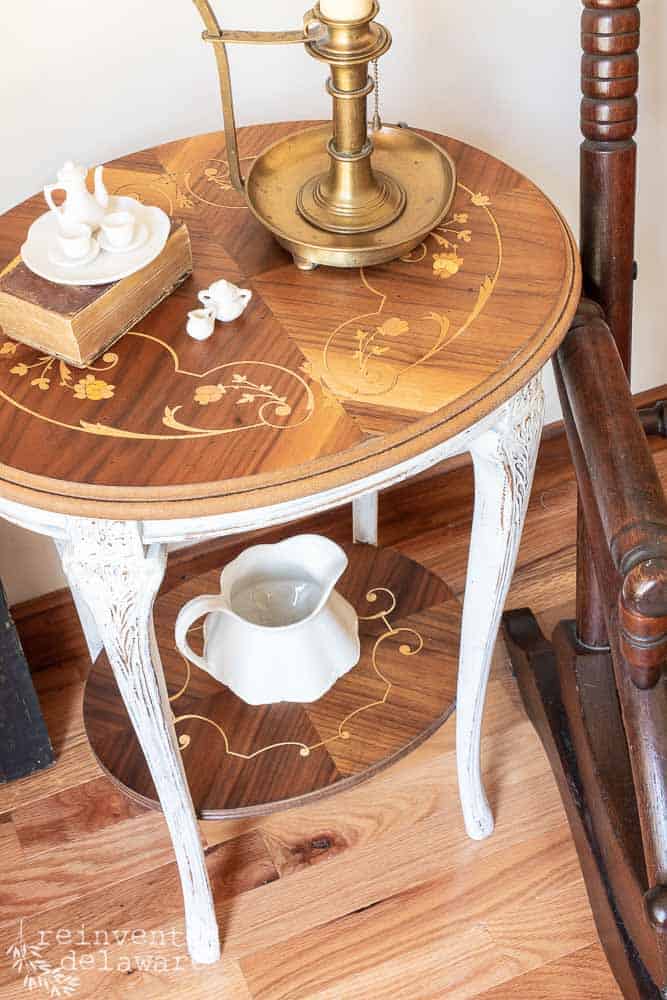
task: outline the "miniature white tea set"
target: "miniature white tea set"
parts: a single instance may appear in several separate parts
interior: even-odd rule
[[[193,599],[181,609],[176,622],[175,643],[184,657],[228,687],[248,705],[264,705],[286,701],[304,703],[316,701],[360,661],[358,618],[352,607],[334,588],[349,563],[341,547],[321,535],[299,535],[274,545],[261,545],[248,548],[222,571],[219,594]],[[189,629],[204,614],[204,656],[199,656],[191,649],[187,637]]]
[[[252,291],[239,288],[228,280],[220,279],[212,284],[209,288],[200,292],[198,297],[203,307],[189,312],[186,329],[188,334],[194,339],[201,341],[208,339],[213,333],[216,321],[227,323],[232,322],[241,316],[249,304],[252,298]]]
[[[143,205],[134,198],[110,195],[105,186],[102,165],[96,168],[94,174],[94,193],[89,192],[87,182],[88,169],[69,161],[58,171],[57,182],[44,187],[44,194],[49,210],[33,223],[21,251],[23,261],[30,270],[49,281],[69,285],[95,285],[113,282],[134,273],[147,265],[161,253],[167,241],[171,226],[169,218],[161,209]],[[63,191],[66,197],[60,206],[54,201],[54,191]]]

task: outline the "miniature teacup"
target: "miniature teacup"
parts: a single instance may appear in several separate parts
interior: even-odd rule
[[[115,249],[120,250],[131,245],[134,237],[136,220],[134,215],[128,211],[117,211],[105,215],[101,223],[101,227],[108,244]]]
[[[209,307],[195,310],[188,313],[188,320],[186,328],[188,335],[194,339],[199,341],[203,341],[207,339],[212,335],[215,324],[215,307]]]
[[[215,282],[207,289],[199,292],[199,299],[207,307],[214,307],[216,312],[216,320],[223,322],[230,322],[236,319],[244,312],[252,298],[252,291],[239,288],[232,283],[222,279]]]
[[[92,228],[89,224],[67,222],[59,220],[59,230],[58,241],[65,257],[72,260],[78,260],[87,257],[92,249]]]

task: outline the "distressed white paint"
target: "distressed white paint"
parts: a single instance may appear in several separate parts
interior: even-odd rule
[[[69,583],[72,596],[78,615],[92,663],[94,663],[102,651],[104,645],[93,614],[85,600],[79,588],[74,580],[70,580]],[[54,543],[62,562],[64,556],[65,548],[65,543],[56,539]]]
[[[167,545],[223,536],[289,522],[353,502],[356,540],[377,544],[377,491],[408,479],[449,457],[471,451],[475,467],[476,500],[464,613],[458,692],[457,735],[460,790],[467,831],[476,840],[491,834],[494,825],[481,782],[480,755],[481,722],[489,670],[500,618],[514,568],[532,482],[545,410],[541,375],[500,409],[457,436],[415,458],[352,483],[301,499],[240,512],[196,518],[124,523],[77,518],[33,508],[0,498],[0,515],[10,522],[54,538],[61,552],[92,655],[103,640],[122,695],[148,763],[171,832],[183,887],[190,953],[196,962],[214,962],[219,956],[218,930],[194,811],[179,752],[152,623],[152,605],[164,571]]]
[[[140,527],[135,523],[71,518],[68,527],[68,539],[61,549],[64,572],[93,613],[121,694],[149,767],[170,832],[182,883],[188,946],[193,962],[206,964],[216,962],[220,956],[219,935],[200,835],[176,736],[152,620],[153,603],[164,575],[167,555],[164,546],[156,545],[146,549],[142,541]]]
[[[353,501],[353,536],[355,542],[378,546],[378,517],[379,513],[378,494],[375,490],[362,496]]]
[[[493,833],[494,823],[481,780],[481,729],[488,678],[501,617],[515,567],[533,480],[544,417],[544,397],[541,377],[532,382],[499,412],[496,425],[478,438],[471,447],[475,474],[475,505],[463,615],[457,701],[457,759],[461,800],[467,832],[474,839],[483,839]]]

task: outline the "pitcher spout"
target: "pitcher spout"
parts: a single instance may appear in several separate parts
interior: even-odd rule
[[[221,595],[230,612],[241,618],[249,617],[257,624],[269,616],[268,604],[275,610],[287,602],[293,605],[293,611],[282,624],[286,626],[301,624],[317,615],[327,603],[338,581],[348,565],[348,559],[342,548],[325,537],[316,535],[299,535],[272,545],[259,545],[246,550],[223,570],[221,577]],[[265,614],[260,614],[259,603],[266,603]]]
[[[190,601],[179,613],[176,629],[177,646],[185,657],[228,686],[239,698],[254,706],[286,701],[308,703],[316,701],[360,661],[359,621],[354,609],[334,588],[349,563],[344,550],[327,538],[315,535],[300,535],[275,544],[255,546],[245,550],[222,570],[219,594]],[[188,629],[203,615],[207,616],[204,628],[204,656],[199,656],[188,646]]]
[[[321,597],[318,608],[324,607],[336,585],[348,566],[348,559],[343,549],[337,544],[324,536],[314,535],[302,535],[289,540],[283,544],[290,547],[290,553],[302,567],[304,572],[317,584],[321,591]]]
[[[104,167],[101,165],[95,169],[94,176],[94,195],[96,200],[101,207],[106,210],[109,206],[109,194],[103,179],[103,173]]]

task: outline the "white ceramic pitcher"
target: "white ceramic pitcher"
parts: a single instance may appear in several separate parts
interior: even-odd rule
[[[336,681],[358,663],[360,655],[357,615],[351,605],[333,589],[349,563],[343,549],[323,536],[300,535],[274,545],[261,545],[249,548],[222,570],[219,594],[194,599],[183,607],[176,622],[176,646],[185,657],[228,687],[245,702],[254,706],[287,701],[305,703],[316,701],[328,691]],[[204,656],[196,655],[187,641],[188,630],[204,614]]]
[[[51,211],[55,212],[64,226],[82,224],[90,225],[94,229],[100,225],[110,203],[109,195],[103,180],[103,166],[97,166],[94,173],[95,185],[95,194],[88,192],[86,180],[89,169],[68,160],[57,174],[57,182],[44,187],[44,196]],[[53,198],[53,191],[62,190],[66,196],[62,205],[58,207]]]

